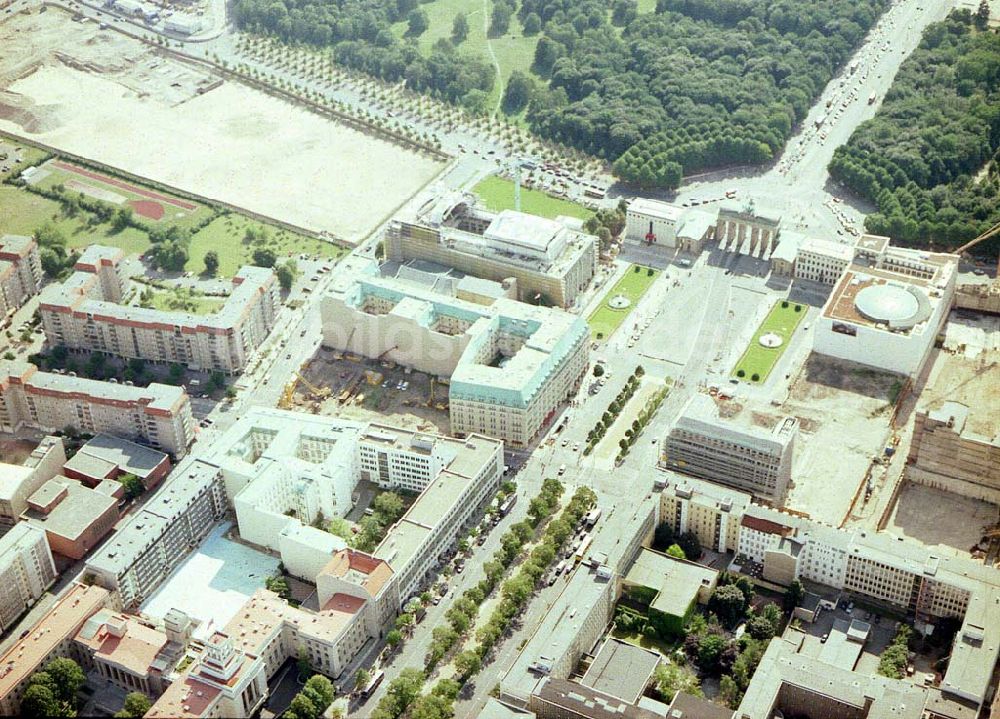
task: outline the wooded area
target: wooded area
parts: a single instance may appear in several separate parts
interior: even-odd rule
[[[676,187],[683,176],[711,167],[767,162],[784,144],[794,123],[804,117],[815,98],[890,2],[882,0],[659,0],[655,13],[639,14],[636,0],[575,0],[522,0],[515,11],[525,27],[539,32],[532,71],[549,82],[531,90],[527,118],[535,133],[613,161],[620,178],[646,186]],[[426,58],[412,41],[397,38],[389,27],[420,9],[417,0],[237,0],[235,18],[243,29],[277,35],[285,41],[332,47],[335,61],[394,83],[406,78],[408,87],[472,108],[496,81],[492,66],[440,39]]]
[[[876,116],[858,127],[846,144],[837,149],[830,165],[831,176],[877,205],[878,211],[866,217],[866,227],[870,232],[892,236],[894,242],[941,249],[958,247],[1000,220],[1000,172],[998,168],[1000,141],[1000,35],[978,29],[976,19],[965,10],[927,28],[919,46],[901,67]],[[981,245],[978,251],[995,257],[1000,244],[996,238]]]

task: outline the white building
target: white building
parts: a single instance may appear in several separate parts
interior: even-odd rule
[[[32,606],[55,581],[57,573],[44,530],[22,521],[0,538],[0,632],[5,632],[26,610]]]
[[[502,439],[513,446],[526,446],[537,436],[557,408],[575,393],[588,368],[589,332],[583,319],[562,311],[500,298],[487,306],[436,293],[420,284],[381,276],[373,263],[347,263],[335,279],[321,304],[324,346],[369,357],[392,361],[443,378],[450,378],[449,403],[452,432],[457,435],[479,433]]]
[[[672,204],[645,198],[635,198],[628,206],[626,213],[626,239],[638,242],[654,243],[672,248],[676,246],[677,228],[683,213],[683,209]]]
[[[503,469],[502,442],[474,435],[462,440],[377,424],[364,424],[308,414],[257,408],[249,410],[217,443],[208,461],[219,467],[238,520],[241,538],[280,553],[288,571],[311,582],[336,552],[346,547],[341,539],[309,526],[320,517],[325,521],[344,516],[353,506],[353,495],[358,482],[363,479],[386,489],[400,489],[421,494],[374,553],[387,562],[399,579],[402,597],[421,586],[430,567],[497,490]]]
[[[799,244],[795,259],[794,274],[795,279],[808,280],[830,285],[834,285],[854,258],[854,245],[830,240],[814,238],[806,238]]]
[[[417,210],[402,216],[391,223],[386,236],[386,258],[393,261],[426,260],[450,267],[464,273],[499,282],[515,280],[519,299],[531,303],[543,301],[562,307],[570,307],[589,285],[597,270],[598,238],[580,231],[578,219],[561,217],[553,220],[511,210],[495,213],[484,208],[472,194],[452,193],[442,197],[432,192],[416,204]]]
[[[813,352],[913,377],[920,373],[947,319],[954,297],[958,258],[953,255],[921,252],[897,248],[889,248],[880,255],[870,259],[862,254],[845,270],[816,321]]]
[[[114,356],[180,364],[195,370],[217,370],[230,374],[241,373],[255,349],[263,343],[275,323],[280,303],[279,287],[272,269],[244,266],[233,279],[233,289],[222,308],[214,315],[197,315],[185,312],[156,310],[120,304],[128,286],[127,278],[122,275],[121,262],[124,256],[121,250],[92,244],[75,264],[75,272],[63,283],[46,286],[40,297],[40,313],[47,340],[54,345],[63,345],[69,348],[104,352]]]
[[[25,426],[47,432],[60,431],[68,427],[91,434],[105,433],[143,442],[177,457],[183,456],[194,439],[194,425],[189,399],[183,388],[155,383],[142,387],[100,381],[41,371],[31,364],[17,361],[0,361],[0,431],[15,432]]]
[[[66,460],[65,450],[61,439],[52,435],[43,438],[21,465],[0,463],[0,537],[18,522],[20,515],[27,510],[27,499],[46,482],[60,472]]]

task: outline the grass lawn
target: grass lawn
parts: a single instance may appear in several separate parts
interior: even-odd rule
[[[229,214],[219,216],[196,233],[192,238],[185,270],[199,273],[204,270],[204,257],[209,250],[217,251],[220,263],[218,271],[218,277],[232,277],[244,264],[250,264],[255,245],[243,242],[247,228],[260,228],[262,223],[240,215]],[[303,252],[336,260],[348,253],[347,249],[334,244],[303,236],[287,230],[266,225],[270,239],[266,245],[275,252],[280,263]]]
[[[657,651],[665,657],[669,657],[680,647],[679,643],[672,643],[665,641],[659,637],[649,637],[639,632],[633,633],[624,631],[616,627],[612,632],[612,636],[630,644],[641,647],[648,650]]]
[[[788,345],[795,330],[807,312],[807,306],[783,300],[775,303],[765,319],[758,328],[746,350],[733,370],[733,376],[745,381],[756,383],[764,382]],[[779,346],[771,348],[760,344],[759,339],[768,332],[777,335],[783,340]]]
[[[215,313],[221,308],[225,300],[221,298],[194,294],[190,295],[186,294],[180,295],[170,291],[154,291],[151,303],[154,309],[170,311],[183,311],[198,315],[206,315]]]
[[[592,216],[593,212],[587,208],[574,202],[554,197],[543,192],[522,187],[521,192],[521,208],[524,212],[552,219],[562,215],[575,217],[586,220]],[[496,211],[514,208],[514,182],[497,176],[489,176],[480,182],[473,188],[473,192],[480,196],[489,209]]]
[[[624,320],[642,297],[659,276],[660,272],[653,270],[650,275],[650,268],[639,265],[630,265],[625,274],[603,297],[601,306],[592,313],[588,319],[592,336],[596,339],[607,340]],[[630,305],[623,309],[615,309],[609,306],[608,302],[620,293],[630,300]]]
[[[108,224],[88,226],[83,214],[70,218],[63,216],[59,203],[16,187],[0,185],[0,234],[12,234],[31,235],[45,222],[50,221],[66,235],[68,248],[80,249],[92,244],[102,244],[121,248],[128,254],[144,252],[151,245],[144,232],[129,227],[121,232],[113,232]]]

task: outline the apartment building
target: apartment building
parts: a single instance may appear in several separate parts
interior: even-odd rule
[[[22,522],[9,530],[0,540],[0,632],[6,632],[25,611],[31,607],[56,580],[57,574],[52,555],[44,531]]]
[[[57,657],[68,657],[85,662],[74,639],[89,618],[102,608],[111,605],[111,595],[102,587],[74,584],[23,637],[19,638],[0,658],[0,716],[18,716],[20,703],[32,675],[49,661]]]
[[[66,461],[65,449],[61,439],[54,436],[45,436],[21,464],[0,463],[0,536],[10,530],[19,520],[20,516],[27,508],[27,498],[51,478],[58,474]]]
[[[145,715],[146,719],[200,719],[228,717],[250,717],[256,715],[269,695],[263,659],[238,649],[236,640],[223,632],[215,632],[206,642],[204,651],[179,677],[175,679]]]
[[[117,249],[94,245],[88,248],[75,265],[75,272],[64,283],[47,286],[40,296],[40,313],[49,344],[105,353],[123,358],[182,364],[193,370],[214,371],[235,374],[241,373],[255,349],[263,343],[275,323],[280,303],[280,290],[272,269],[245,266],[234,277],[232,291],[219,312],[205,316],[183,312],[155,310],[120,304],[129,286],[119,267],[124,254]]]
[[[92,575],[97,583],[118,594],[121,605],[127,608],[139,605],[211,530],[228,509],[223,481],[218,468],[200,461],[191,460],[178,465],[153,496],[146,501],[141,510],[132,515],[116,529],[115,535],[87,559],[85,572]]]
[[[499,438],[514,446],[526,446],[539,434],[554,411],[576,392],[588,367],[589,333],[582,319],[560,310],[526,304],[503,297],[486,306],[440,294],[422,284],[380,275],[376,264],[357,261],[342,267],[321,304],[324,347],[390,361],[450,380],[448,393],[452,433],[459,435],[477,433]]]
[[[441,197],[434,194],[417,203],[418,209],[392,221],[385,239],[387,259],[399,262],[420,259],[451,267],[461,272],[497,282],[516,280],[519,300],[534,304],[540,302],[566,308],[573,306],[579,296],[589,285],[597,270],[598,242],[597,237],[584,233],[579,219],[562,217],[552,220],[511,210],[496,213],[486,210],[471,193],[452,193]]]
[[[720,418],[714,399],[701,393],[693,396],[667,434],[660,462],[662,467],[749,493],[755,497],[780,506],[784,502],[791,477],[794,443],[798,427],[797,420],[791,417],[781,418],[771,430]]]
[[[194,439],[194,426],[189,399],[182,388],[155,383],[142,387],[100,381],[41,371],[32,363],[13,361],[0,361],[0,431],[15,432],[26,426],[50,433],[70,426],[79,431],[93,434],[106,433],[143,442],[177,457],[183,456]]]
[[[660,495],[660,523],[669,522],[676,534],[694,533],[701,545],[718,552],[736,552],[740,534],[740,519],[752,501],[750,494],[712,483],[661,470],[660,479],[664,485]]]
[[[440,556],[455,544],[461,534],[480,518],[486,505],[498,490],[503,471],[503,446],[501,442],[476,435],[472,435],[461,441],[461,450],[452,462],[431,481],[402,517],[389,531],[373,555],[386,562],[397,577],[399,598],[404,601],[425,586]]]
[[[854,258],[854,244],[843,243],[831,240],[810,237],[805,239],[799,244],[794,265],[794,278],[811,281],[829,285],[835,285]]]
[[[43,276],[37,243],[30,236],[4,235],[0,237],[0,317],[5,317],[18,309],[32,296],[38,293]]]

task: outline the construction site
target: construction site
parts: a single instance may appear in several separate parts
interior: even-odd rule
[[[450,434],[447,381],[390,362],[371,359],[323,348],[297,372],[285,386],[278,404],[279,408],[362,421],[376,420],[411,429]]]

